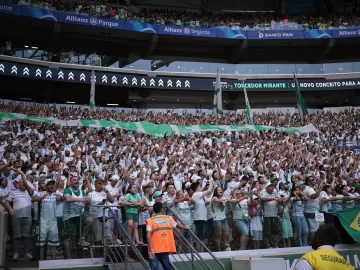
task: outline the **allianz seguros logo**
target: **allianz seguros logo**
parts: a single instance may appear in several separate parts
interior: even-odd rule
[[[188,35],[189,33],[190,35],[191,30],[188,28],[184,28],[183,31],[183,33]]]
[[[91,18],[90,20],[90,24],[93,25],[98,25],[98,19],[96,18]]]
[[[11,6],[4,5],[0,5],[0,10],[2,10],[12,12],[13,10]]]

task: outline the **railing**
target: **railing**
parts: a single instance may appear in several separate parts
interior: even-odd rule
[[[104,264],[108,266],[109,269],[133,269],[131,270],[139,269],[139,265],[143,269],[150,269],[149,265],[139,250],[139,246],[135,245],[131,238],[127,233],[123,227],[121,222],[118,218],[114,212],[113,207],[115,206],[91,205],[91,207],[98,207],[102,208],[103,213],[102,217],[102,222],[103,242],[99,244],[94,244],[89,246],[91,257],[94,258],[94,253],[97,254],[99,249],[102,250],[102,256],[104,259]],[[117,226],[122,243],[117,243],[118,236],[115,235],[113,230],[111,230],[111,238],[108,244],[105,240],[106,231],[105,225],[108,219],[112,219]],[[130,252],[132,252],[131,258],[132,257],[138,262],[132,262],[129,260],[130,256]],[[110,217],[106,215],[106,211],[110,212]]]
[[[7,223],[8,217],[8,213],[7,213],[2,205],[0,205],[0,248],[0,270],[3,265],[4,265],[5,261],[6,249],[6,240],[8,229],[8,225],[7,227],[8,221]]]
[[[177,254],[171,254],[172,259],[181,266],[185,269],[198,270],[202,269],[207,270],[219,269],[224,270],[225,267],[203,242],[190,230],[185,231],[189,234],[188,240],[182,234],[179,230],[174,230],[175,243],[177,248]],[[201,252],[207,253],[213,259],[216,264],[216,268],[215,266],[210,267],[208,263],[204,260],[200,253]],[[164,205],[166,213],[176,217],[176,221],[184,225],[181,220],[177,218],[176,214],[168,207]],[[194,243],[198,249],[198,250],[194,247]]]
[[[139,246],[135,245],[131,238],[122,226],[122,224],[115,214],[112,208],[114,206],[90,206],[93,207],[99,207],[103,208],[102,225],[103,235],[105,235],[105,224],[107,218],[113,219],[118,226],[120,235],[122,236],[123,242],[122,244],[113,243],[109,245],[104,242],[100,245],[93,245],[89,246],[91,255],[93,258],[93,250],[102,249],[102,254],[106,265],[111,269],[115,269],[121,265],[122,269],[138,269],[137,266],[140,266],[144,269],[149,269],[149,266],[139,250]],[[194,233],[190,230],[187,231],[190,237],[187,239],[183,236],[181,232],[175,229],[174,232],[175,243],[177,248],[177,254],[170,254],[172,260],[171,265],[173,269],[178,270],[183,269],[190,270],[188,269],[197,270],[213,270],[214,268],[209,265],[202,257],[198,250],[194,247],[194,243],[200,250],[209,254],[216,263],[217,265],[216,269],[221,270],[225,270],[224,266]],[[136,258],[139,263],[135,264],[129,261],[129,249],[130,247]],[[175,216],[171,209],[166,208],[167,213]],[[110,218],[106,214],[106,210],[110,212]],[[118,238],[112,232],[113,239]],[[107,247],[109,251],[108,256],[106,251]],[[182,222],[178,220],[177,222]]]

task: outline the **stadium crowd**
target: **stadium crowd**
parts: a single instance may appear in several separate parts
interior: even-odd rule
[[[320,29],[343,28],[360,25],[359,9],[343,10],[337,9],[336,12],[329,14],[286,16],[272,12],[252,12],[228,13],[224,12],[220,13],[206,12],[193,12],[184,10],[166,9],[150,9],[134,10],[128,7],[99,1],[90,2],[62,1],[26,0],[18,0],[19,4],[24,5],[29,5],[36,7],[61,11],[72,12],[83,15],[96,16],[118,19],[138,21],[145,23],[171,25],[191,26],[221,28],[243,29],[252,28],[270,28],[276,24],[283,26],[290,26],[295,23],[301,25],[306,29]]]
[[[106,219],[104,234],[102,233],[103,211],[99,205],[109,204],[137,245],[146,244],[145,229],[145,220],[151,215],[153,202],[163,202],[172,211],[175,218],[185,225],[189,225],[196,235],[214,251],[297,246],[306,246],[321,222],[314,215],[322,212],[326,223],[332,223],[342,230],[336,211],[349,208],[360,207],[360,155],[350,146],[357,145],[360,137],[359,111],[347,110],[337,113],[328,112],[308,115],[302,120],[298,115],[278,113],[254,114],[254,123],[275,126],[301,126],[310,122],[321,132],[297,134],[287,133],[277,130],[227,133],[213,132],[157,137],[120,129],[71,127],[20,120],[3,122],[0,137],[0,203],[10,213],[13,243],[13,260],[18,260],[22,244],[27,259],[32,259],[32,228],[35,220],[39,220],[40,228],[35,243],[42,250],[46,247],[51,258],[55,259],[55,251],[60,244],[65,258],[76,258],[76,247],[106,241],[120,243],[119,229],[113,219]],[[130,112],[97,108],[93,113],[86,108],[63,107],[58,109],[54,106],[28,103],[0,104],[0,111],[61,119],[103,119],[121,121],[150,121],[156,123],[181,124],[213,124],[216,119],[199,111],[197,115],[185,114],[175,114],[170,110],[160,113],[153,113],[135,109]],[[217,123],[226,125],[247,123],[246,114],[226,114]],[[44,258],[44,252],[40,252],[40,259]]]

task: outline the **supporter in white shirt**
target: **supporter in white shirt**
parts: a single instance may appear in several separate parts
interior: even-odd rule
[[[194,209],[194,224],[196,228],[197,235],[201,241],[205,240],[206,236],[205,234],[207,217],[206,196],[212,193],[213,191],[213,186],[214,184],[212,179],[210,183],[209,187],[204,191],[203,192],[199,182],[192,183],[191,185],[191,189],[192,189],[194,193],[191,198],[192,203],[193,201]]]
[[[95,190],[88,193],[89,203],[90,201],[90,207],[89,212],[90,216],[93,220],[92,229],[93,227],[93,238],[96,244],[104,240],[108,241],[107,246],[111,242],[109,241],[113,239],[111,231],[111,227],[109,219],[105,218],[105,224],[102,224],[104,220],[103,213],[103,208],[99,207],[106,204],[107,202],[111,203],[115,202],[113,197],[108,190],[104,186],[104,181],[98,178],[95,182]],[[108,217],[108,212],[109,211],[105,210],[105,216]],[[109,252],[107,247],[107,253]]]

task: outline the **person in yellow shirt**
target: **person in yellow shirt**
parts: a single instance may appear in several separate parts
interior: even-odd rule
[[[170,270],[171,268],[169,257],[169,254],[176,253],[176,247],[174,239],[173,230],[176,227],[182,229],[190,229],[190,226],[186,225],[184,226],[174,221],[172,217],[167,215],[163,215],[163,206],[161,202],[156,202],[153,206],[154,216],[146,220],[146,224],[148,247],[149,251],[150,265],[151,270],[159,270],[159,262],[160,262],[164,270]]]
[[[316,232],[313,238],[312,243],[312,248],[315,250],[307,253],[299,259],[294,269],[295,270],[354,270],[354,267],[347,262],[334,248],[339,238],[339,234],[335,226],[331,224],[322,224]]]

